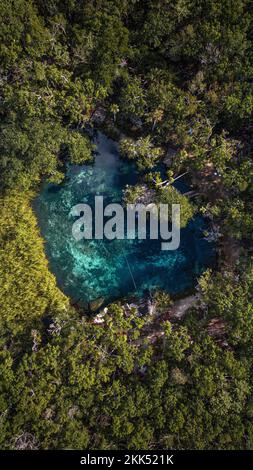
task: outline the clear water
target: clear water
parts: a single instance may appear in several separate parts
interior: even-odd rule
[[[156,288],[163,289],[173,294],[182,293],[195,286],[197,278],[205,268],[213,264],[214,260],[214,246],[203,239],[204,219],[197,217],[189,223],[187,227],[181,231],[181,243],[179,249],[175,251],[161,251],[161,244],[159,240],[82,240],[78,242],[73,238],[71,230],[74,218],[69,215],[71,207],[84,201],[94,207],[94,195],[103,195],[105,204],[112,202],[121,202],[122,192],[126,184],[135,184],[138,180],[138,176],[133,165],[120,159],[117,144],[100,133],[96,139],[97,147],[97,154],[93,163],[88,165],[70,167],[64,184],[58,186],[52,185],[45,185],[35,201],[35,208],[39,222],[41,232],[46,242],[45,246],[51,269],[56,276],[59,287],[75,301],[86,303],[101,297],[107,302],[132,294],[141,295],[147,290],[151,290]]]

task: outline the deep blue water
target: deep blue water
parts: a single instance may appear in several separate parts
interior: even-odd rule
[[[81,166],[71,166],[68,171],[66,182],[58,186],[50,184],[45,185],[34,203],[42,235],[46,242],[45,247],[51,270],[56,276],[59,287],[75,301],[87,302],[102,297],[108,302],[132,293],[140,295],[147,289],[163,289],[173,294],[181,293],[195,286],[197,277],[202,273],[204,269],[213,264],[215,259],[215,251],[214,246],[203,239],[204,219],[196,216],[181,233],[181,241],[179,249],[175,251],[162,251],[160,240],[82,240],[78,242],[72,236],[72,225],[75,219],[69,215],[71,208],[75,205],[85,201],[94,207],[94,195],[103,195],[105,203],[121,202],[122,192],[126,184],[135,184],[138,180],[138,176],[133,165],[119,158],[117,143],[98,133],[97,144],[97,154],[93,163]]]

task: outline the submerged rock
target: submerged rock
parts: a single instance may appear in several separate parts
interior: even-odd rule
[[[100,297],[90,302],[89,303],[89,310],[92,312],[94,312],[98,310],[103,304],[105,300],[104,297]]]
[[[166,156],[165,154],[164,160],[164,164],[169,167],[172,165],[173,159],[176,155],[177,154],[177,150],[174,148],[170,146],[167,149]]]

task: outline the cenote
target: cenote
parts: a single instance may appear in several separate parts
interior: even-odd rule
[[[94,162],[81,166],[72,165],[68,170],[66,181],[58,186],[50,184],[44,185],[34,204],[41,232],[45,240],[45,247],[51,271],[55,274],[59,287],[74,301],[84,304],[102,297],[105,303],[130,295],[141,296],[148,290],[161,289],[173,294],[182,294],[193,288],[199,275],[209,266],[213,265],[215,258],[215,246],[204,239],[203,231],[206,227],[204,219],[198,215],[182,230],[180,247],[174,251],[162,251],[160,240],[81,240],[77,242],[72,235],[72,226],[74,219],[69,214],[73,206],[82,202],[94,205],[94,195],[103,195],[105,204],[121,202],[123,190],[127,184],[132,185],[138,181],[138,175],[133,165],[120,159],[117,144],[99,132],[96,138],[97,150]]]

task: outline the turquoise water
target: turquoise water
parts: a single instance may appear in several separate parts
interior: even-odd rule
[[[94,162],[83,166],[71,166],[68,171],[66,181],[61,185],[57,186],[50,184],[45,185],[35,201],[35,207],[42,235],[46,241],[45,247],[51,270],[56,276],[59,287],[74,300],[85,303],[103,296],[105,303],[130,294],[142,295],[144,291],[158,288],[163,289],[173,294],[182,293],[196,285],[196,280],[203,270],[214,263],[214,246],[203,239],[204,219],[197,217],[189,223],[187,227],[181,231],[181,241],[179,249],[174,251],[161,251],[161,242],[157,240],[82,240],[77,242],[72,235],[72,225],[75,218],[69,214],[74,205],[84,202],[94,206],[94,195],[103,195],[105,204],[113,202],[121,202],[122,192],[126,184],[135,184],[138,180],[138,176],[133,165],[119,158],[117,144],[100,133],[96,139],[97,151]]]

